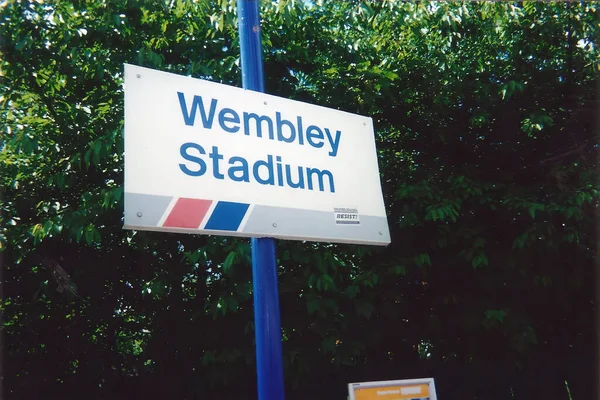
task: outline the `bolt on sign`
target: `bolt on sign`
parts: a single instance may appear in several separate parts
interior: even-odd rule
[[[371,118],[208,81],[125,64],[125,185],[124,228],[129,229],[299,240],[380,245],[390,244],[390,235],[381,188],[373,126]]]
[[[433,378],[426,378],[422,379],[400,380],[357,383],[351,383],[348,385],[349,395],[349,400],[437,400],[434,382]]]

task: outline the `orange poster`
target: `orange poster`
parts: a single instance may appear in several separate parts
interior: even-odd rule
[[[354,383],[349,385],[350,396],[350,400],[436,400],[435,389],[433,385],[433,379],[417,379],[413,380],[376,382]]]
[[[419,385],[395,386],[384,387],[362,388],[355,389],[355,400],[404,400],[429,399],[429,386],[425,384]]]

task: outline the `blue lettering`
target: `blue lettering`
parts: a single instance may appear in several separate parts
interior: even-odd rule
[[[189,154],[188,150],[193,149],[197,150],[199,154],[206,154],[203,148],[199,145],[195,143],[188,143],[183,144],[180,148],[180,154],[185,160],[196,163],[199,167],[198,170],[192,170],[188,168],[185,164],[178,164],[183,173],[190,176],[201,176],[205,173],[207,168],[205,162],[200,158],[196,156]]]
[[[215,112],[218,100],[214,99],[211,99],[211,104],[209,114],[207,117],[206,112],[204,106],[203,101],[201,96],[195,95],[193,99],[191,110],[188,113],[188,111],[184,94],[180,92],[177,92],[182,113],[183,118],[186,125],[190,126],[194,126],[196,115],[197,114],[196,110],[199,109],[201,116],[203,125],[205,129],[211,129],[212,127]]]
[[[302,130],[302,117],[300,116],[297,117],[298,135],[298,141],[299,145],[303,145],[304,144],[304,140]]]
[[[253,170],[253,174],[256,181],[261,184],[266,185],[274,185],[273,168],[273,159],[271,155],[267,155],[267,161],[260,160],[254,163]],[[268,174],[268,178],[265,179],[260,176],[259,169],[261,167],[266,167]]]
[[[296,135],[296,131],[294,126],[291,122],[287,120],[281,119],[281,113],[276,111],[276,116],[277,136],[278,140],[283,142],[290,143],[294,142]],[[289,129],[289,133],[290,133],[289,137],[284,136],[282,128],[286,125]]]
[[[281,165],[282,160],[281,156],[276,156],[276,161],[277,179],[279,187],[284,185],[283,180],[283,176],[282,163]]]
[[[318,177],[319,189],[320,191],[324,191],[324,175],[328,176],[329,180],[330,192],[335,194],[334,181],[333,176],[330,171],[326,170],[321,170],[314,168],[306,168],[308,188],[309,190],[313,190],[313,184],[312,177],[315,173]]]
[[[323,147],[324,143],[323,138],[324,140],[324,135],[320,128],[317,127],[317,126],[311,125],[307,128],[306,133],[306,138],[309,144],[315,148],[319,148]],[[314,138],[322,140],[320,142],[312,140]]]
[[[341,136],[341,131],[336,131],[335,138],[333,138],[329,129],[325,127],[325,132],[329,142],[331,146],[331,150],[328,154],[334,158],[337,154],[339,147]]]
[[[219,123],[222,129],[227,132],[234,133],[240,130],[240,126],[227,126],[226,123],[230,122],[236,124],[240,124],[240,119],[238,114],[233,110],[229,108],[223,108],[219,113]]]
[[[217,179],[224,179],[224,175],[219,171],[219,160],[223,160],[223,155],[219,154],[218,147],[213,145],[212,150],[212,151],[209,155],[209,156],[213,161],[213,176]]]
[[[243,117],[244,115],[244,134],[249,136],[250,132],[250,119],[254,119],[256,123],[256,127],[257,137],[262,138],[262,130],[263,122],[266,122],[268,127],[268,134],[270,139],[274,140],[273,123],[270,117],[264,116],[258,116],[257,114],[244,112]]]
[[[286,180],[289,187],[294,188],[299,188],[303,189],[305,188],[304,183],[304,173],[303,168],[302,166],[298,166],[298,182],[296,183],[292,181],[291,174],[291,168],[289,164],[285,164],[286,174]]]
[[[298,166],[294,167],[283,163],[281,156],[267,155],[267,160],[257,160],[252,166],[252,176],[256,182],[262,185],[267,185],[283,187],[287,185],[291,188],[325,191],[335,193],[334,176],[329,170]],[[208,154],[200,144],[187,142],[183,144],[180,149],[181,156],[184,160],[196,164],[197,168],[192,168],[183,163],[179,164],[180,169],[187,175],[196,177],[204,175],[207,171],[208,167],[205,161],[199,156]],[[250,170],[248,161],[244,157],[235,156],[228,159],[229,166],[226,174],[233,182],[250,182]],[[225,179],[225,175],[220,171],[220,160],[224,159],[217,146],[213,146],[208,156],[212,161],[213,177],[220,180]],[[295,180],[291,171],[297,167],[297,178]],[[193,154],[195,150],[198,155]]]
[[[228,170],[228,175],[231,180],[238,182],[249,182],[249,175],[248,164],[247,160],[241,157],[231,157],[228,164],[232,166]],[[240,163],[240,166],[233,166],[236,162]],[[241,171],[241,177],[235,174]]]

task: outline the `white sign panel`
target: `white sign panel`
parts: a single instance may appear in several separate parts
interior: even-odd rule
[[[125,229],[134,229],[254,237],[270,237],[299,240],[386,245],[391,241],[381,189],[372,122],[370,118],[230,86],[125,64]]]

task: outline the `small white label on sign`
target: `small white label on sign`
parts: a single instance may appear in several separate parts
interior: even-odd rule
[[[360,221],[359,217],[358,210],[353,208],[334,208],[335,218],[336,224],[359,225]]]
[[[399,389],[401,390],[401,394],[406,395],[415,394],[419,394],[421,393],[421,389],[419,386],[415,386],[413,387],[406,387]]]

